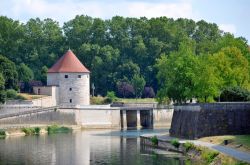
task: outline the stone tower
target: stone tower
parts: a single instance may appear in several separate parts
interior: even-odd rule
[[[89,70],[81,63],[74,53],[70,50],[69,50],[48,70],[47,79],[47,85],[50,86],[57,86],[58,88],[58,94],[57,102],[59,106],[64,107],[74,107],[80,105],[89,105],[90,101],[90,78],[89,74],[90,74]]]

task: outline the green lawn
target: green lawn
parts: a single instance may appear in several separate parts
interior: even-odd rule
[[[157,101],[153,98],[140,98],[136,99],[134,98],[130,99],[126,98],[118,98],[119,103],[120,102],[129,103],[152,103]]]

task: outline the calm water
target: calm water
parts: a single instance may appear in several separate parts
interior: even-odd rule
[[[97,130],[93,131],[77,131],[72,133],[66,134],[43,135],[37,136],[15,137],[0,140],[0,164],[49,164],[68,165],[81,164],[85,165],[92,164],[98,164],[103,165],[107,164],[136,165],[142,165],[161,164],[176,165],[181,164],[184,162],[178,158],[171,158],[163,154],[158,154],[142,147],[140,147],[140,140],[138,136],[145,133],[163,133],[169,131],[166,129],[156,129],[158,130],[118,131]]]

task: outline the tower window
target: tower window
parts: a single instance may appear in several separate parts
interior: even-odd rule
[[[65,75],[65,78],[68,78],[68,75]]]
[[[78,75],[78,78],[81,78],[81,75]]]
[[[69,91],[72,91],[72,88],[69,88]]]
[[[70,99],[69,102],[72,103],[72,99]]]

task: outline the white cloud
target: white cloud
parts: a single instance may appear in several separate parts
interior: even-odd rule
[[[230,32],[231,33],[236,34],[236,26],[233,24],[220,24],[219,27],[220,29],[226,32]]]
[[[0,13],[8,16],[22,21],[26,21],[30,18],[36,18],[34,17],[45,18],[52,18],[62,23],[71,19],[76,15],[82,15],[80,14],[88,15],[94,17],[98,17],[106,19],[116,15],[132,17],[140,17],[145,16],[149,18],[154,17],[165,16],[174,18],[178,18],[182,17],[187,18],[195,18],[195,14],[193,12],[191,2],[186,0],[187,1],[181,0],[177,2],[167,3],[163,1],[145,2],[137,0],[138,1],[125,1],[127,0],[117,1],[113,0],[101,1],[96,0],[92,1],[84,1],[64,0],[60,1],[32,0],[9,0],[8,2],[4,1],[2,5],[0,1]]]

